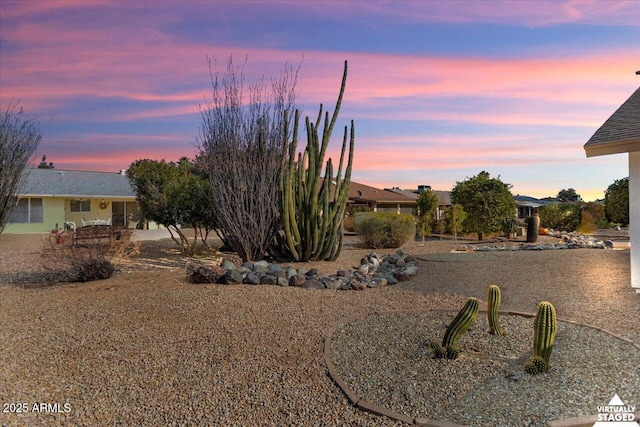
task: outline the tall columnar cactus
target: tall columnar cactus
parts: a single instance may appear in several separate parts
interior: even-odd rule
[[[537,374],[549,371],[549,362],[555,339],[557,328],[556,310],[551,303],[544,301],[539,303],[536,317],[534,323],[534,328],[533,357],[525,363],[525,371],[531,374]]]
[[[490,285],[488,289],[487,302],[488,307],[487,314],[490,331],[491,335],[506,335],[505,330],[500,326],[499,319],[498,311],[501,300],[501,292],[499,287],[495,285]]]
[[[478,312],[479,304],[477,298],[469,298],[464,307],[460,310],[455,318],[446,330],[441,346],[436,343],[431,344],[436,358],[456,359],[459,355],[459,349],[458,342],[460,338],[474,322]]]
[[[284,144],[279,186],[283,233],[277,237],[271,251],[276,258],[297,261],[324,260],[335,260],[341,252],[343,235],[342,228],[345,212],[352,167],[355,134],[353,120],[351,122],[348,159],[346,163],[343,178],[342,173],[348,137],[348,129],[345,125],[341,155],[336,175],[334,173],[332,160],[328,159],[322,176],[324,158],[341,105],[347,77],[347,61],[345,61],[342,82],[334,113],[329,121],[329,113],[325,112],[321,140],[319,136],[319,127],[323,114],[322,104],[315,124],[306,119],[307,145],[303,153],[296,154],[298,134],[299,111],[295,112],[293,135],[292,141]],[[285,130],[285,135],[289,134],[288,126]]]

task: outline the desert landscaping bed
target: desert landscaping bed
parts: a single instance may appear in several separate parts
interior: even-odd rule
[[[508,332],[506,336],[489,335],[486,313],[479,313],[477,321],[461,340],[462,356],[456,360],[434,359],[429,346],[430,340],[438,341],[456,313],[444,311],[426,312],[373,314],[345,322],[329,333],[331,350],[329,356],[337,376],[357,398],[413,419],[431,419],[475,426],[506,426],[511,425],[546,426],[548,421],[594,414],[598,406],[608,402],[614,394],[625,395],[630,402],[640,402],[640,347],[600,330],[561,321],[552,357],[550,372],[535,377],[524,372],[523,364],[531,355],[534,318],[502,313],[499,321]]]
[[[323,339],[334,323],[346,317],[396,310],[418,311],[459,309],[469,295],[484,300],[488,283],[499,284],[503,292],[503,309],[531,312],[539,300],[553,301],[560,318],[594,324],[640,344],[640,297],[630,290],[629,251],[592,250],[486,253],[450,253],[459,242],[436,240],[408,245],[404,250],[418,256],[419,273],[412,281],[358,292],[320,291],[288,287],[236,285],[194,285],[186,282],[184,264],[166,241],[141,243],[140,260],[154,260],[153,250],[163,254],[163,268],[129,268],[104,281],[33,288],[0,284],[0,341],[0,397],[10,402],[70,403],[70,412],[0,414],[2,425],[346,425],[374,426],[401,425],[396,421],[356,409],[329,377],[323,355]],[[38,239],[0,235],[0,274],[37,270]],[[347,245],[337,263],[313,263],[321,272],[353,267],[368,250]],[[394,342],[393,322],[389,321],[380,342]],[[617,391],[623,399],[630,399],[622,387]],[[420,320],[408,316],[397,324]],[[598,408],[588,408],[589,415]]]

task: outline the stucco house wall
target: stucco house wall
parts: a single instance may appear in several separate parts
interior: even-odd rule
[[[629,153],[629,198],[630,242],[631,286],[640,294],[640,86],[605,122],[594,134],[584,146],[587,157],[624,153]]]
[[[632,286],[636,288],[636,292],[640,293],[640,151],[629,152],[629,178],[630,234],[630,241],[632,242],[630,250],[631,266],[631,278]]]
[[[56,224],[60,228],[64,228],[65,214],[64,200],[51,197],[32,197],[32,199],[42,199],[42,221],[18,223],[9,223],[3,232],[9,234],[15,234],[38,233],[48,232],[56,229]]]

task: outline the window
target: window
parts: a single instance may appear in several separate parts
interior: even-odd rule
[[[19,200],[18,205],[11,210],[8,220],[8,223],[43,223],[43,207],[42,198],[24,198]]]
[[[72,199],[70,201],[70,212],[90,212],[90,200]]]

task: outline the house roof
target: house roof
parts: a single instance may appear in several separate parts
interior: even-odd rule
[[[431,190],[433,192],[437,195],[440,206],[449,206],[452,204],[451,199],[451,191]],[[388,190],[405,196],[412,199],[413,201],[417,200],[418,196],[420,194],[418,190],[405,190],[398,188],[392,188]]]
[[[384,190],[351,181],[349,187],[348,195],[349,199],[366,202],[387,203],[414,204],[416,200],[389,190]]]
[[[26,170],[27,176],[22,196],[74,197],[83,198],[97,198],[102,197],[135,199],[135,194],[126,175],[119,173],[95,172],[48,169],[35,169]]]
[[[621,153],[635,151],[640,151],[640,86],[605,122],[594,134],[584,146],[587,157]]]

